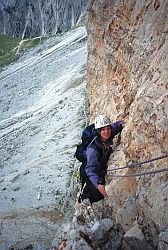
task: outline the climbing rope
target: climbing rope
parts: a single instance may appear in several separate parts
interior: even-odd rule
[[[165,168],[163,169],[148,171],[142,173],[138,173],[126,175],[112,174],[107,174],[107,176],[111,176],[115,178],[126,178],[136,176],[140,176],[154,174],[168,171],[168,168]],[[132,164],[128,166],[117,168],[109,170],[107,171],[110,172],[114,171],[128,168],[139,167],[144,164],[147,163],[162,159],[168,157],[168,153],[166,151],[166,154],[162,156],[150,159],[150,160],[145,161],[138,163]]]

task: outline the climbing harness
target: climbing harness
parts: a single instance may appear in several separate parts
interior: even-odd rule
[[[126,175],[112,174],[107,174],[107,176],[111,176],[117,178],[124,178],[136,176],[148,175],[149,174],[154,174],[162,172],[164,172],[168,171],[168,168],[165,168],[163,169],[148,171],[142,173],[138,173]],[[132,164],[128,166],[117,168],[109,170],[106,170],[111,173],[113,171],[115,171],[128,168],[139,167],[144,164],[147,163],[162,159],[168,157],[168,152],[166,152],[166,154],[162,156],[150,159],[150,160],[145,161],[138,163]]]

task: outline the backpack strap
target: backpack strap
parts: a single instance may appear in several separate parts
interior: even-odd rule
[[[87,148],[91,146],[91,144],[95,141],[98,136],[95,136],[92,140],[87,147]]]

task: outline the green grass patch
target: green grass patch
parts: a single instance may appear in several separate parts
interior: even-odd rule
[[[21,39],[14,37],[7,36],[2,34],[0,34],[0,56],[2,56],[9,52],[10,51],[11,51],[20,43]]]
[[[39,37],[27,39],[22,40],[22,39],[14,37],[12,37],[0,34],[0,68],[1,68],[11,63],[19,58],[22,54],[22,53],[31,48],[41,43],[49,37]]]
[[[19,44],[21,40],[22,39],[17,38],[4,35],[1,34],[0,37],[0,67],[2,67],[8,64],[15,59],[16,59],[14,50]]]

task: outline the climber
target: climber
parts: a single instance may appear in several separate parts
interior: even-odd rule
[[[110,119],[106,116],[100,115],[96,117],[93,130],[94,138],[88,146],[85,152],[86,161],[84,171],[84,180],[83,185],[78,201],[80,203],[85,199],[89,199],[91,204],[100,200],[107,196],[105,188],[105,177],[107,173],[107,163],[112,152],[112,147],[113,139],[116,135],[120,134],[124,126],[124,121],[118,121],[111,124]]]

